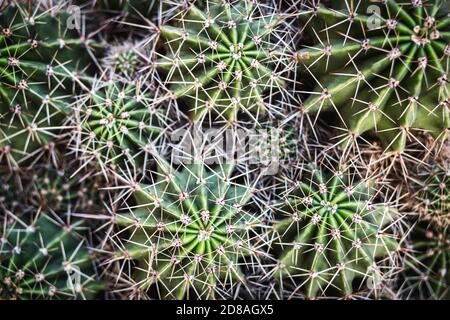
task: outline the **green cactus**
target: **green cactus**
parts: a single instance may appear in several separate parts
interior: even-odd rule
[[[280,39],[276,31],[283,18],[276,14],[266,15],[259,12],[258,6],[242,0],[230,2],[225,2],[213,0],[208,2],[203,9],[193,5],[180,17],[176,17],[172,25],[161,25],[161,33],[167,53],[157,61],[157,66],[165,75],[165,82],[176,98],[184,99],[193,115],[193,120],[198,121],[208,113],[212,113],[220,119],[231,121],[236,119],[238,110],[253,117],[266,113],[270,104],[266,100],[265,91],[270,92],[269,98],[285,84],[276,68],[283,63],[283,51],[288,43],[279,44]]]
[[[317,3],[310,5],[311,9],[302,15],[312,38],[312,45],[299,51],[296,56],[300,64],[306,68],[306,74],[310,74],[315,85],[304,104],[305,111],[312,113],[329,110],[334,110],[338,115],[340,126],[344,125],[344,130],[348,130],[349,136],[341,141],[344,146],[348,146],[356,137],[366,132],[371,132],[379,138],[386,149],[402,152],[408,140],[412,140],[412,130],[421,129],[431,133],[435,138],[444,140],[449,137],[450,115],[448,70],[450,51],[450,20],[447,2],[440,0],[399,2],[392,0],[375,2],[366,0],[356,2],[348,0],[330,2],[328,8]]]
[[[449,269],[450,261],[450,238],[448,232],[448,228],[441,229],[435,225],[431,225],[421,222],[413,228],[411,235],[410,253],[405,256],[404,266],[404,270],[402,274],[403,283],[399,290],[403,299],[419,299],[423,300],[434,299],[450,299],[450,273]]]
[[[122,43],[124,44],[110,46],[110,47],[103,61],[103,65],[110,71],[110,78],[118,77],[120,79],[125,79],[132,80],[136,78],[138,71],[143,69],[143,65],[139,53],[135,52],[139,49],[138,45],[128,42]]]
[[[4,211],[6,207],[10,210],[15,210],[16,207],[26,204],[24,202],[28,201],[28,199],[24,199],[23,195],[28,193],[28,189],[27,184],[22,182],[22,177],[18,174],[14,172],[5,171],[1,170],[0,173],[0,212]]]
[[[77,234],[84,229],[83,222],[76,222],[70,225],[65,223],[57,218],[41,212],[28,222],[17,217],[13,219],[5,219],[0,228],[0,299],[87,299],[95,297],[95,294],[104,287],[96,278],[90,252],[85,240]]]
[[[348,296],[364,287],[364,281],[373,281],[375,277],[382,278],[382,272],[377,264],[379,260],[390,256],[397,248],[398,244],[395,236],[390,231],[389,227],[395,219],[395,211],[386,204],[378,203],[374,195],[373,187],[365,180],[358,181],[357,176],[337,171],[333,174],[327,169],[322,169],[313,165],[307,165],[292,178],[282,178],[281,183],[286,190],[282,195],[282,200],[273,206],[275,217],[273,239],[274,252],[278,261],[273,272],[275,278],[285,287],[295,285],[294,293],[301,292],[309,298],[326,295]]]
[[[432,170],[422,172],[421,177],[425,180],[419,184],[421,187],[416,194],[418,200],[418,208],[419,212],[424,219],[431,220],[440,225],[450,225],[450,170],[438,165],[433,165]]]
[[[111,81],[100,81],[95,84],[90,92],[81,96],[77,102],[76,109],[77,117],[76,122],[79,126],[81,137],[81,149],[94,158],[102,165],[122,164],[126,162],[134,165],[144,165],[149,158],[148,154],[158,147],[164,140],[166,132],[170,129],[170,122],[166,114],[167,110],[155,105],[155,96],[150,87],[142,85],[137,80],[136,84],[130,83],[119,83]]]
[[[128,243],[126,250],[117,253],[113,259],[132,259],[136,261],[133,278],[140,291],[146,293],[157,292],[162,299],[212,299],[231,295],[230,291],[237,285],[246,285],[244,271],[258,255],[258,247],[253,241],[259,238],[257,229],[261,225],[259,217],[244,207],[252,202],[252,189],[247,182],[241,184],[239,177],[233,176],[233,166],[226,164],[212,168],[199,164],[188,165],[181,170],[176,170],[162,160],[158,163],[160,168],[157,181],[150,185],[142,185],[135,191],[136,204],[131,210],[117,215],[115,221],[120,228],[117,236],[122,239],[125,230],[130,230],[130,237],[119,241],[124,244]]]
[[[101,195],[97,190],[96,179],[91,179],[80,181],[80,174],[70,177],[68,173],[63,170],[58,170],[49,166],[45,166],[41,168],[37,168],[32,173],[31,181],[27,182],[31,187],[30,193],[32,200],[32,204],[37,207],[58,212],[65,212],[68,210],[83,212],[91,211],[94,205],[94,201],[99,200]]]
[[[69,14],[61,9],[52,11],[46,10],[43,3],[34,4],[30,7],[15,2],[0,13],[0,40],[2,44],[0,50],[0,147],[8,157],[9,162],[16,165],[30,157],[37,148],[48,144],[54,139],[55,131],[62,128],[64,115],[70,112],[67,101],[73,92],[74,84],[73,79],[81,76],[77,73],[86,67],[89,62],[89,55],[86,48],[88,42],[79,35],[77,30],[68,28]]]

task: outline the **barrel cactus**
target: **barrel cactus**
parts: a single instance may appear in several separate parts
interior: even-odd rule
[[[213,114],[217,119],[231,121],[236,120],[239,111],[254,118],[267,112],[270,107],[271,96],[282,88],[284,82],[280,68],[286,58],[284,52],[291,43],[278,34],[277,29],[283,20],[277,13],[264,14],[258,4],[242,0],[229,2],[213,0],[200,7],[192,5],[187,12],[183,12],[173,19],[173,23],[160,26],[162,41],[166,52],[157,62],[157,66],[164,75],[165,83],[176,97],[185,101],[194,121],[200,121],[207,114]]]
[[[450,238],[448,232],[448,228],[441,228],[436,225],[420,222],[413,230],[410,241],[409,254],[406,254],[404,261],[404,270],[401,275],[402,283],[399,290],[403,299],[420,299],[424,300],[433,299],[450,299],[450,273],[449,269],[450,261]]]
[[[440,225],[450,225],[450,170],[434,163],[431,170],[423,170],[419,176],[418,191],[415,195],[417,209],[423,219],[430,220]]]
[[[129,210],[117,214],[115,222],[121,229],[116,235],[126,247],[117,252],[113,260],[127,261],[131,259],[135,261],[132,271],[133,285],[130,291],[136,287],[147,297],[155,293],[162,299],[209,299],[230,297],[234,286],[245,288],[246,281],[244,270],[251,267],[250,261],[256,261],[261,251],[256,242],[259,237],[258,229],[261,224],[258,216],[247,207],[252,201],[252,189],[248,181],[240,181],[242,177],[233,175],[233,166],[226,164],[212,168],[199,164],[188,165],[178,170],[173,168],[167,163],[160,160],[158,178],[150,185],[140,185],[135,192],[136,205]],[[126,229],[131,235],[124,239]]]
[[[311,36],[312,44],[299,51],[296,56],[300,65],[305,67],[305,73],[310,74],[315,85],[304,104],[305,111],[312,113],[333,109],[337,115],[339,125],[349,132],[348,138],[343,139],[342,144],[346,146],[363,133],[370,132],[379,138],[386,149],[403,152],[408,140],[412,140],[412,130],[419,129],[426,131],[438,139],[445,139],[449,137],[450,115],[448,70],[450,51],[450,19],[447,2],[441,0],[400,2],[392,0],[374,2],[363,0],[357,4],[352,1],[331,1],[326,7],[315,1],[309,6],[310,10],[302,15]]]
[[[79,149],[83,151],[88,159],[95,159],[103,167],[109,165],[123,165],[127,163],[133,166],[145,165],[149,158],[149,153],[158,149],[165,137],[165,133],[170,129],[170,123],[165,110],[163,106],[158,106],[155,100],[155,94],[152,90],[151,86],[142,84],[146,81],[136,81],[132,83],[124,83],[100,80],[94,84],[91,90],[77,99],[75,124],[79,130],[79,138],[74,141]]]
[[[48,145],[54,138],[55,132],[62,127],[64,120],[64,115],[70,112],[68,103],[74,87],[74,79],[82,77],[78,73],[89,64],[88,41],[82,37],[71,23],[70,16],[62,7],[51,11],[46,9],[43,2],[37,2],[29,7],[14,1],[15,5],[10,5],[0,13],[0,38],[2,44],[0,48],[0,110],[0,151],[5,154],[11,164],[16,166],[33,155],[33,151],[42,146]]]
[[[64,213],[69,211],[86,212],[93,210],[96,201],[100,201],[102,194],[97,191],[98,184],[95,178],[83,179],[82,174],[75,174],[71,177],[69,172],[46,165],[26,173],[31,175],[31,180],[27,181],[31,202],[35,207],[39,207],[48,210]]]
[[[66,223],[55,216],[42,213],[36,214],[34,218],[26,219],[22,217],[6,218],[0,223],[0,299],[18,299],[22,300],[35,299],[87,299],[95,297],[95,294],[104,287],[96,278],[90,251],[86,242],[78,233],[84,231],[83,222],[78,221],[71,224]]]
[[[349,297],[355,292],[365,287],[365,283],[374,283],[382,280],[383,272],[377,262],[388,258],[398,247],[397,239],[390,227],[396,220],[396,212],[391,206],[377,200],[374,190],[369,181],[361,180],[355,175],[339,171],[333,171],[313,165],[302,166],[294,176],[281,178],[281,184],[285,190],[280,201],[272,206],[275,217],[273,229],[273,249],[277,262],[272,274],[285,287],[294,287],[293,294],[301,292],[307,297],[311,298],[328,295]]]
[[[131,14],[135,16],[139,14],[146,18],[150,18],[151,15],[155,13],[155,9],[158,7],[156,0],[97,0],[96,3],[97,7],[101,9],[106,10],[110,12],[125,13]]]

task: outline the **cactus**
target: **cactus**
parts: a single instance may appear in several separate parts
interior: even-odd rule
[[[86,48],[87,42],[78,34],[77,30],[70,29],[68,24],[69,14],[61,9],[52,11],[46,10],[43,3],[36,4],[31,7],[21,5],[15,2],[0,13],[0,39],[2,43],[0,50],[0,85],[0,148],[9,156],[9,160],[14,166],[33,156],[33,151],[42,146],[48,145],[54,138],[55,132],[62,127],[65,114],[70,112],[67,100],[73,92],[74,82],[71,80],[79,76],[78,72],[85,68],[89,61],[89,55]]]
[[[340,125],[350,134],[341,140],[342,145],[347,146],[357,137],[367,131],[378,137],[386,149],[403,152],[408,140],[413,140],[413,130],[420,129],[430,133],[437,139],[447,139],[449,135],[450,121],[448,71],[450,51],[450,19],[445,1],[438,0],[426,1],[405,1],[401,3],[391,0],[375,3],[371,1],[361,1],[356,5],[351,0],[329,2],[329,7],[322,6],[318,3],[312,4],[309,11],[302,15],[312,38],[312,44],[301,50],[296,55],[300,65],[305,66],[315,85],[303,106],[307,112],[314,113],[327,110],[334,110],[338,115]]]
[[[199,164],[189,165],[179,170],[174,169],[164,161],[160,160],[157,180],[151,185],[141,185],[135,190],[136,206],[132,206],[130,211],[118,213],[115,222],[121,229],[116,236],[121,239],[120,243],[129,244],[117,254],[112,260],[123,260],[132,259],[136,261],[133,271],[133,281],[140,291],[149,296],[151,292],[157,292],[162,299],[180,299],[184,298],[209,299],[230,296],[234,286],[246,284],[244,271],[258,257],[259,248],[253,241],[259,237],[257,232],[260,222],[259,217],[246,208],[252,201],[252,190],[248,181],[240,182],[243,177],[233,176],[233,166],[228,164],[212,168]],[[130,230],[130,238],[123,238],[125,230]]]
[[[23,205],[30,200],[25,198],[22,195],[27,194],[29,187],[27,184],[27,182],[23,183],[21,175],[15,172],[6,171],[0,170],[0,212],[4,211],[6,207],[10,210],[15,210],[15,208]]]
[[[448,284],[450,209],[448,204],[450,121],[449,67],[450,45],[450,14],[447,0],[111,0],[0,0],[0,299],[316,299],[450,299]]]
[[[399,290],[403,299],[420,299],[424,300],[433,299],[450,299],[450,274],[449,270],[450,258],[450,239],[447,228],[442,229],[433,224],[429,225],[421,221],[413,230],[410,242],[410,253],[405,255],[404,269],[402,276],[403,282]]]
[[[82,220],[68,225],[56,217],[41,212],[28,221],[20,217],[14,216],[12,220],[5,217],[0,229],[0,299],[86,299],[93,298],[98,291],[102,289],[102,283],[96,280],[89,249],[85,240],[77,234],[84,229]]]
[[[120,79],[131,80],[135,79],[138,71],[143,71],[144,67],[141,56],[143,54],[138,51],[140,49],[138,44],[134,44],[130,42],[126,42],[122,44],[111,45],[105,57],[102,62],[106,69],[108,69],[110,74],[110,78],[116,77]]]
[[[166,114],[167,110],[155,104],[155,95],[150,86],[141,85],[139,80],[134,83],[121,83],[99,80],[89,92],[80,96],[76,104],[76,124],[79,129],[80,138],[75,141],[77,149],[84,151],[88,157],[97,160],[101,166],[116,164],[123,165],[125,162],[137,166],[146,164],[149,157],[148,154],[158,147],[164,140],[165,134],[170,128],[170,121]]]
[[[422,217],[425,219],[431,220],[440,225],[449,225],[450,221],[450,170],[446,169],[442,166],[434,164],[431,170],[422,172],[419,177],[423,181],[419,181],[420,189],[415,193],[415,198],[417,203],[416,207]]]
[[[215,0],[207,2],[203,9],[193,5],[180,17],[176,17],[171,25],[161,25],[161,33],[166,52],[157,62],[158,67],[165,75],[165,82],[176,98],[182,98],[188,106],[194,121],[199,121],[208,113],[213,114],[219,119],[231,121],[236,120],[239,111],[254,118],[267,112],[271,102],[266,100],[265,91],[270,92],[269,98],[284,85],[281,74],[277,69],[283,62],[283,52],[289,44],[288,40],[279,51],[279,42],[283,41],[276,32],[283,19],[275,13],[264,15],[258,5],[243,1],[222,2]]]
[[[50,166],[44,166],[40,168],[38,166],[33,172],[29,172],[32,176],[31,181],[27,181],[30,194],[31,202],[33,206],[42,208],[48,210],[64,213],[68,211],[86,212],[92,210],[94,206],[94,202],[101,199],[102,194],[97,191],[97,182],[93,178],[81,181],[81,174],[76,174],[72,177],[62,169],[58,170]]]
[[[273,272],[274,277],[285,287],[293,285],[295,289],[293,293],[301,292],[309,298],[326,295],[349,296],[364,285],[363,281],[382,276],[382,271],[378,264],[379,260],[389,257],[398,247],[397,239],[390,229],[396,218],[394,209],[387,204],[379,202],[369,181],[359,180],[356,175],[337,171],[332,174],[329,169],[309,165],[304,167],[291,178],[281,177],[281,183],[285,188],[281,200],[273,206],[275,217],[273,239],[274,254],[278,261]]]

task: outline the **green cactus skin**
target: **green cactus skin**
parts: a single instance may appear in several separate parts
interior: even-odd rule
[[[102,9],[113,11],[127,12],[135,15],[138,13],[147,18],[154,13],[154,9],[158,6],[156,6],[156,0],[101,0],[96,2],[97,6]]]
[[[442,229],[433,225],[428,225],[422,222],[415,226],[411,235],[411,254],[406,256],[404,266],[403,279],[404,281],[399,290],[403,298],[407,299],[434,300],[450,300],[450,273],[449,269],[450,263],[450,240],[448,228]]]
[[[76,222],[71,225],[64,224],[52,216],[41,213],[28,224],[16,217],[11,224],[6,218],[0,230],[0,299],[18,299],[23,300],[34,299],[86,299],[93,298],[98,291],[104,286],[96,278],[90,253],[85,240],[76,233],[83,230],[82,222]],[[74,279],[79,275],[79,282],[69,279]]]
[[[60,129],[63,123],[64,117],[69,111],[67,100],[73,92],[74,84],[72,79],[79,75],[78,71],[86,67],[89,61],[89,55],[86,49],[86,43],[76,30],[67,29],[69,14],[61,10],[53,12],[44,9],[44,5],[40,3],[32,6],[30,16],[28,6],[16,4],[0,12],[0,147],[9,157],[9,161],[15,165],[32,155],[34,150],[52,141],[56,130]]]
[[[261,224],[259,218],[244,207],[253,201],[251,189],[247,184],[242,184],[232,174],[234,166],[225,164],[219,167],[209,168],[199,164],[193,164],[177,171],[164,162],[160,162],[160,175],[153,185],[141,185],[135,193],[137,205],[131,211],[116,216],[116,224],[121,227],[119,237],[124,235],[124,230],[130,230],[132,235],[129,239],[122,239],[121,243],[129,243],[125,252],[119,252],[114,259],[127,258],[136,260],[133,278],[140,291],[148,293],[155,289],[161,299],[212,299],[227,296],[232,287],[246,282],[244,271],[257,256],[258,248],[253,242],[258,237],[257,230]]]
[[[419,210],[423,218],[431,220],[443,226],[450,225],[450,169],[437,165],[429,172],[425,172],[422,174],[425,179],[418,193],[419,205]]]
[[[150,88],[130,83],[125,84],[111,81],[106,81],[94,86],[90,93],[81,96],[77,103],[77,110],[81,132],[82,147],[88,154],[92,154],[101,164],[122,164],[126,162],[136,165],[144,165],[148,158],[148,153],[161,144],[169,127],[169,122],[165,109],[154,106],[154,95]]]
[[[166,74],[165,81],[175,97],[183,98],[188,105],[194,121],[199,121],[207,113],[215,114],[218,118],[231,121],[236,119],[238,111],[254,116],[267,112],[264,91],[277,92],[284,82],[275,70],[275,65],[280,62],[279,44],[274,41],[274,31],[281,20],[277,15],[257,16],[258,8],[244,1],[234,1],[230,4],[217,1],[209,1],[203,10],[193,5],[185,15],[174,19],[174,25],[161,25],[161,33],[167,54],[157,61],[158,68]]]
[[[349,133],[350,140],[343,141],[344,147],[356,137],[366,132],[374,133],[388,150],[403,151],[412,129],[424,129],[438,139],[449,138],[450,116],[448,70],[450,51],[450,19],[445,1],[436,0],[426,1],[403,1],[402,3],[392,0],[376,3],[366,0],[356,3],[346,0],[330,2],[329,9],[317,4],[312,6],[313,18],[310,11],[303,15],[304,21],[311,19],[307,26],[315,44],[299,51],[297,57],[300,64],[306,66],[314,80],[315,86],[310,97],[304,103],[305,111],[313,113],[328,110],[333,110],[338,113],[340,126],[344,124]],[[372,13],[375,6],[380,12]],[[380,27],[373,27],[378,20]]]
[[[299,176],[282,182],[293,185],[283,196],[284,200],[275,205],[274,240],[273,245],[278,262],[274,271],[274,278],[285,285],[294,282],[295,288],[294,293],[302,292],[308,299],[329,294],[340,296],[350,296],[375,275],[374,271],[378,260],[386,257],[396,250],[398,245],[394,235],[390,233],[388,225],[395,220],[395,210],[381,203],[372,203],[374,191],[370,185],[363,181],[357,181],[355,177],[338,171],[332,175],[328,169],[323,169],[310,165],[303,169]]]

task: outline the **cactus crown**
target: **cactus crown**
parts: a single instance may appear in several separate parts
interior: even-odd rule
[[[279,89],[283,81],[275,69],[282,60],[277,41],[276,29],[282,19],[276,14],[264,14],[259,7],[248,2],[239,0],[227,2],[217,1],[207,1],[204,9],[193,5],[186,14],[176,20],[175,26],[167,25],[160,26],[167,54],[157,61],[158,67],[167,73],[166,81],[175,96],[187,99],[195,122],[208,113],[213,113],[220,119],[235,120],[238,112],[257,115],[266,111],[268,105],[264,100],[264,91],[271,90],[272,94]],[[284,44],[282,50],[286,49]]]
[[[386,148],[403,151],[413,129],[422,129],[431,133],[434,137],[444,139],[448,137],[450,122],[448,68],[450,53],[450,18],[444,1],[406,1],[402,3],[392,0],[385,1],[375,4],[370,1],[360,1],[357,6],[353,1],[333,1],[327,9],[315,3],[304,17],[312,34],[313,45],[301,51],[296,55],[301,64],[305,66],[316,84],[311,96],[305,101],[305,109],[311,113],[329,109],[338,111],[340,125],[344,125],[351,138],[367,131],[374,132],[380,139]]]
[[[275,219],[275,253],[278,260],[275,270],[275,278],[284,282],[285,287],[293,284],[297,287],[294,292],[301,291],[308,297],[320,296],[332,292],[339,296],[349,295],[361,288],[354,279],[366,279],[375,276],[376,272],[381,272],[377,266],[378,259],[386,257],[397,248],[397,242],[393,234],[390,234],[389,225],[395,220],[395,212],[387,205],[376,202],[373,190],[368,181],[358,180],[357,176],[346,172],[336,171],[332,173],[329,169],[308,165],[300,170],[299,174],[290,179],[283,179],[281,183],[286,189],[283,200],[274,205]]]
[[[441,166],[437,166],[430,172],[424,172],[425,180],[421,189],[418,191],[418,197],[420,201],[419,206],[419,210],[423,210],[422,214],[427,218],[434,221],[438,224],[443,225],[450,225],[450,170]]]
[[[69,225],[55,217],[41,212],[28,222],[16,216],[11,223],[5,216],[0,232],[0,299],[80,299],[92,298],[102,287],[101,283],[94,279],[95,276],[89,250],[85,241],[76,233],[83,230],[82,222],[77,222]]]
[[[99,81],[90,92],[79,97],[76,108],[77,112],[77,122],[81,122],[80,131],[82,145],[78,147],[85,151],[88,158],[96,159],[102,165],[122,164],[126,162],[132,165],[144,165],[148,159],[148,152],[155,150],[162,142],[169,125],[165,108],[156,106],[155,101],[155,95],[150,86],[141,85],[139,81],[132,83],[119,83],[111,81]]]
[[[130,244],[122,254],[137,260],[134,277],[140,289],[149,293],[151,288],[157,287],[161,298],[168,299],[225,297],[235,284],[244,282],[244,271],[247,259],[256,256],[257,248],[253,242],[257,236],[256,231],[260,223],[258,217],[246,209],[252,198],[251,188],[246,184],[241,184],[238,178],[232,175],[234,166],[227,165],[211,168],[194,164],[179,170],[173,170],[168,164],[160,162],[159,178],[151,185],[142,185],[135,194],[137,204],[130,213],[119,214],[115,222],[124,229],[132,229],[132,237],[126,241]],[[123,236],[123,231],[116,235]]]

